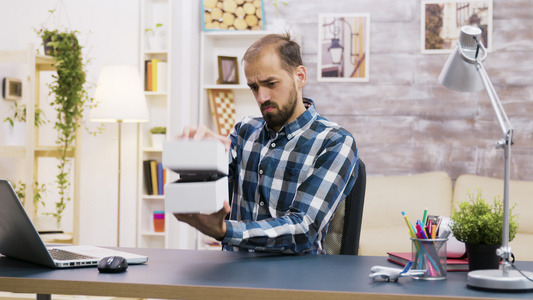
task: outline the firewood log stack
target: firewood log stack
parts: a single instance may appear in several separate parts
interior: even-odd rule
[[[262,30],[262,15],[261,0],[203,0],[205,29],[236,30]]]

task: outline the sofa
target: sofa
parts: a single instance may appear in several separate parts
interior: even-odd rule
[[[412,175],[386,176],[367,176],[367,182],[359,251],[359,255],[387,256],[387,252],[411,252],[411,243],[408,232],[408,228],[402,215],[402,210],[406,213],[410,221],[414,223],[423,217],[424,209],[428,209],[428,214],[450,216],[454,202],[468,200],[468,191],[474,192],[479,188],[482,192],[483,197],[490,202],[499,195],[503,196],[503,179],[493,178],[467,174],[459,176],[454,183],[446,172],[430,172]],[[533,181],[525,181],[511,180],[510,187],[510,199],[511,207],[516,203],[515,213],[519,215],[518,219],[519,225],[518,232],[515,238],[509,245],[517,260],[533,261],[533,214]],[[448,251],[451,245],[454,252],[458,252],[457,243],[452,236]]]

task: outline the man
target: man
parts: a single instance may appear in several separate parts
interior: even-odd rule
[[[230,154],[229,176],[233,184],[233,198],[231,208],[227,202],[220,211],[211,215],[193,214],[176,214],[177,219],[189,224],[205,234],[223,242],[225,250],[262,251],[292,253],[325,253],[324,243],[327,226],[340,201],[351,191],[357,176],[358,160],[355,140],[347,131],[317,114],[312,100],[302,97],[302,90],[307,80],[306,70],[302,63],[299,46],[287,35],[272,34],[261,38],[248,49],[243,58],[246,80],[260,108],[263,118],[246,118],[237,124],[228,137],[221,137],[203,127],[185,129],[183,137],[216,137],[224,143]],[[229,212],[229,220],[224,219]]]

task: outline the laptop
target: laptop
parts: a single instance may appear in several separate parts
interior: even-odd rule
[[[52,268],[66,268],[88,266],[97,266],[101,259],[108,256],[121,256],[126,258],[128,264],[141,264],[147,262],[148,257],[131,253],[93,246],[73,245],[46,247],[37,231],[33,225],[11,185],[7,180],[0,180],[0,253],[8,257],[34,263]]]

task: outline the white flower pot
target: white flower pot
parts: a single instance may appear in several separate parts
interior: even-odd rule
[[[159,36],[152,36],[154,37],[149,37],[149,47],[151,51],[159,51],[163,50],[163,37]]]
[[[24,146],[26,143],[26,122],[14,122],[14,126],[7,122],[2,123],[2,139],[4,145],[13,146]]]
[[[166,140],[166,135],[164,134],[151,134],[152,146],[153,148],[158,149],[162,149],[163,142]]]

